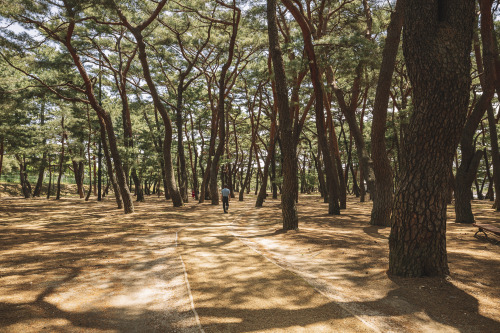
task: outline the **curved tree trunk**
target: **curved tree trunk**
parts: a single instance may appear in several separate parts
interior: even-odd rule
[[[371,137],[373,169],[375,177],[375,194],[372,208],[370,224],[382,226],[390,226],[390,219],[392,207],[393,195],[393,177],[392,170],[387,151],[385,137],[387,118],[387,108],[389,99],[390,87],[398,50],[403,19],[403,15],[402,8],[404,0],[397,0],[395,10],[391,15],[391,19],[387,31],[387,36],[383,52],[374,105]]]

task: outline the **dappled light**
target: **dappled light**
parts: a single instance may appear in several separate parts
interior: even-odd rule
[[[100,204],[67,198],[59,202],[40,200],[1,199],[0,248],[0,303],[2,332],[72,331],[115,332],[159,331],[200,332],[200,327],[206,332],[293,332],[297,331],[328,332],[334,328],[347,331],[494,331],[498,325],[500,290],[496,282],[500,272],[499,246],[474,236],[475,227],[453,223],[453,207],[449,206],[448,247],[451,275],[448,279],[434,278],[407,279],[387,276],[389,228],[368,225],[371,203],[360,203],[349,197],[349,211],[334,217],[317,212],[324,204],[318,196],[300,196],[298,209],[302,223],[299,230],[280,233],[279,200],[267,199],[263,208],[254,209],[252,200],[241,202],[231,201],[230,214],[223,214],[221,206],[191,203],[181,208],[172,208],[165,200],[149,197],[147,202],[137,204],[135,214],[124,215],[107,200]],[[473,206],[478,219],[491,217],[491,207],[479,202]]]

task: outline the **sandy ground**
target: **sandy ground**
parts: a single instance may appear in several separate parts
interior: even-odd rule
[[[190,202],[183,208],[173,208],[170,203],[155,197],[148,197],[146,203],[136,203],[136,213],[125,215],[108,199],[101,203],[65,198],[59,201],[40,199],[27,200],[5,196],[0,199],[0,332],[413,332],[500,332],[500,246],[481,238],[474,238],[475,227],[453,224],[453,209],[449,208],[448,249],[451,274],[448,279],[401,279],[387,276],[389,228],[368,226],[371,205],[349,198],[348,209],[335,217],[327,215],[327,207],[318,196],[302,196],[299,203],[300,231],[276,233],[280,226],[279,200],[266,200],[264,208],[254,209],[254,197],[247,197],[243,203],[232,199],[229,214],[222,214],[220,207]],[[474,202],[474,211],[478,221],[500,225],[499,215],[490,208],[489,202]]]

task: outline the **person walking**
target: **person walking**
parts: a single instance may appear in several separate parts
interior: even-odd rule
[[[226,185],[224,185],[222,190],[221,191],[222,197],[222,201],[224,213],[228,213],[229,203],[230,190],[228,189]]]

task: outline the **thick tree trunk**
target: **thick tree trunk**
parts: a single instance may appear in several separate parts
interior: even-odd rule
[[[449,179],[448,174],[466,117],[469,98],[470,80],[470,55],[474,17],[474,1],[435,1],[405,0],[404,13],[403,49],[409,76],[413,89],[413,100],[414,110],[404,139],[400,181],[396,190],[392,226],[389,241],[389,274],[411,277],[428,276],[443,276],[449,273],[446,248],[446,191]]]
[[[382,226],[390,226],[390,217],[392,208],[393,194],[393,179],[392,170],[387,151],[385,137],[387,118],[387,110],[391,83],[395,65],[398,50],[403,19],[402,9],[404,0],[397,0],[395,10],[391,15],[391,20],[388,27],[382,58],[382,62],[379,75],[374,105],[371,137],[373,169],[375,177],[375,192],[371,217],[370,224]]]

